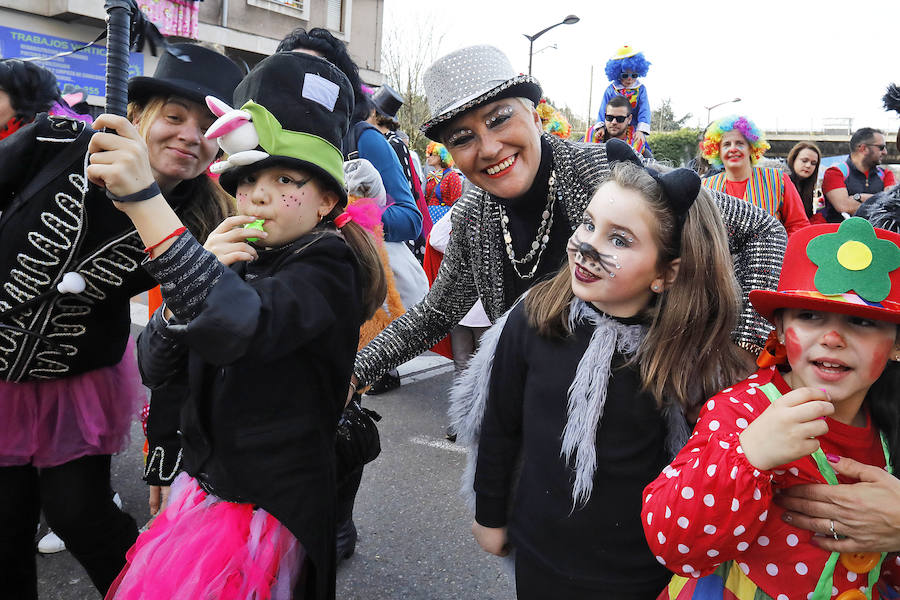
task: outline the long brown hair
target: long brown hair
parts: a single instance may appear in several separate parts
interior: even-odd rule
[[[387,295],[387,281],[379,252],[371,235],[367,230],[351,219],[339,229],[361,266],[364,279],[363,290],[364,320],[370,319],[383,304]],[[342,213],[345,207],[336,205],[328,215],[323,219],[322,223],[333,225],[334,220]]]
[[[797,189],[802,200],[808,218],[813,216],[813,198],[822,156],[820,149],[813,142],[801,141],[794,145],[791,149],[787,157],[787,165],[790,175],[790,179]],[[809,149],[816,153],[817,157],[817,163],[814,171],[810,177],[802,179],[794,172],[794,164],[800,152],[805,149]]]
[[[680,248],[676,248],[675,218],[659,184],[643,168],[622,161],[613,167],[610,177],[603,185],[613,182],[624,188],[634,190],[641,194],[654,218],[651,224],[659,250],[658,264],[661,268],[680,256],[681,261],[676,279],[646,307],[641,316],[650,323],[648,331],[634,359],[639,366],[644,389],[650,391],[661,406],[666,397],[677,400],[686,410],[716,393],[723,387],[738,380],[744,372],[738,348],[730,341],[730,333],[736,324],[740,308],[740,290],[735,278],[723,222],[709,190],[703,187],[689,211],[682,230]],[[573,297],[570,271],[567,263],[553,279],[535,286],[524,299],[530,325],[547,337],[564,337],[571,334],[568,327],[569,309]]]
[[[200,243],[204,243],[209,234],[226,218],[235,212],[233,198],[223,190],[217,181],[203,173],[192,180],[192,188],[187,201],[177,208],[177,212],[190,232]],[[131,101],[127,108],[127,117],[135,126],[146,142],[152,124],[160,115],[169,98],[164,96],[153,96],[144,105]]]

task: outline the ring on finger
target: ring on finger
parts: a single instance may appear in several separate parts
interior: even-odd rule
[[[830,531],[835,541],[839,540],[840,538],[838,534],[835,529],[835,524],[833,520],[830,520]]]

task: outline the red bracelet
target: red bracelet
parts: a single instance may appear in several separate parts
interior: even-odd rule
[[[178,228],[157,243],[147,247],[142,251],[149,256],[153,250],[165,242],[171,239],[179,236],[186,231],[186,227],[184,226]]]

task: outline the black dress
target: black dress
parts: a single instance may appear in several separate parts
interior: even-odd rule
[[[613,354],[605,409],[596,437],[597,464],[591,497],[586,504],[573,509],[572,490],[574,471],[561,455],[563,431],[567,421],[567,392],[594,330],[587,322],[577,326],[572,336],[560,340],[543,337],[528,325],[523,302],[511,310],[496,350],[480,438],[475,479],[476,520],[485,527],[508,527],[509,542],[516,549],[518,598],[544,598],[607,598],[652,600],[664,588],[671,574],[655,560],[645,541],[640,518],[642,489],[668,464],[665,449],[666,423],[651,394],[641,391],[639,371],[620,353]],[[514,470],[521,461],[519,480],[514,483]],[[637,321],[617,319],[626,325]]]

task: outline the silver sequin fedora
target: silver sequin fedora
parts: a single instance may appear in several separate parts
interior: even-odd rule
[[[430,117],[420,128],[424,135],[436,141],[443,125],[458,115],[474,107],[503,98],[514,97],[525,97],[537,104],[542,96],[542,90],[537,80],[530,76],[516,72],[505,54],[497,48],[489,45],[477,45],[460,49],[438,59],[425,72],[423,80],[430,113]]]

